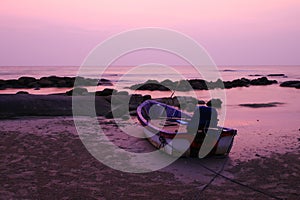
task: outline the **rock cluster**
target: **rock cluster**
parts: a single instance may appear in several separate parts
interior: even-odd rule
[[[293,81],[286,81],[280,84],[281,87],[293,87],[299,89],[300,89],[300,81],[295,81],[297,80]]]
[[[37,89],[42,88],[56,87],[61,88],[66,87],[64,88],[73,87],[75,82],[77,87],[78,86],[85,86],[106,85],[112,85],[112,84],[109,80],[105,79],[95,79],[80,77],[64,77],[50,76],[48,77],[43,77],[39,79],[37,79],[33,77],[20,77],[19,79],[1,80],[0,81],[0,89],[15,88],[33,88]]]
[[[278,82],[275,80],[269,80],[269,79],[265,77],[255,79],[251,80],[245,78],[237,79],[236,79],[232,81],[223,81],[219,79],[216,81],[207,81],[200,79],[182,80],[178,81],[174,81],[174,82],[168,79],[161,82],[159,82],[155,80],[149,80],[142,84],[137,84],[133,85],[129,88],[133,90],[146,90],[155,91],[153,90],[164,91],[174,90],[179,91],[189,91],[193,89],[196,90],[205,90],[221,88],[222,89],[227,88],[243,87],[247,87],[251,85],[268,85],[275,84]]]

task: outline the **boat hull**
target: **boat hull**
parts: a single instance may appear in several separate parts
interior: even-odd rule
[[[192,140],[187,138],[165,138],[165,142],[161,142],[161,134],[155,134],[145,127],[144,129],[144,133],[148,140],[153,146],[169,155],[176,157],[199,157],[199,152],[203,144],[204,138],[199,141]],[[230,130],[222,131],[216,143],[208,146],[211,150],[209,152],[205,157],[212,156],[226,156],[230,153],[233,143],[235,134],[235,130]]]
[[[192,134],[187,131],[187,126],[181,124],[190,120],[191,120],[192,116],[177,109],[171,106],[151,100],[147,100],[137,108],[138,119],[144,127],[144,134],[153,146],[172,156],[179,157],[181,156],[186,157],[203,157],[215,155],[228,155],[232,147],[235,135],[238,132],[234,129],[220,127],[210,128],[198,130],[196,134]],[[162,108],[155,110],[157,115],[158,110],[165,110],[164,118],[158,124],[152,123],[156,120],[150,120],[149,114],[151,106],[155,106],[157,105]],[[203,151],[206,154],[203,156]]]

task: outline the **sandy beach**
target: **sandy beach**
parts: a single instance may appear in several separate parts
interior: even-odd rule
[[[133,174],[121,172],[107,167],[93,157],[86,149],[77,134],[72,117],[22,117],[9,120],[1,120],[0,163],[0,195],[1,199],[140,199],[197,199],[272,199],[271,196],[281,199],[297,199],[299,195],[299,182],[300,160],[299,141],[290,141],[298,144],[295,148],[285,153],[274,153],[267,156],[254,155],[248,156],[248,161],[238,160],[242,153],[226,158],[208,158],[201,160],[193,158],[181,158],[171,165],[158,171],[144,174]],[[113,121],[99,116],[98,121],[110,134],[110,139],[116,144],[128,150],[139,151],[150,151],[154,149],[146,140],[128,136],[119,137],[123,134]],[[205,166],[231,179],[248,186],[252,189],[242,186],[216,175],[205,168]],[[138,123],[130,124],[125,121],[121,123],[129,129],[140,131]],[[240,137],[238,142],[246,142]],[[89,120],[89,117],[83,117],[82,120]],[[234,147],[233,152],[239,153]],[[209,184],[212,179],[215,181]],[[254,191],[253,188],[260,191]]]

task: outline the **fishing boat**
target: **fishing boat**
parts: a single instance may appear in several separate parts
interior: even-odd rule
[[[172,156],[200,157],[204,157],[216,155],[228,155],[231,149],[235,135],[237,134],[237,130],[218,126],[217,112],[215,108],[204,106],[197,106],[193,114],[186,113],[175,107],[152,100],[147,100],[137,107],[137,113],[138,119],[144,128],[145,135],[151,144],[162,151]]]

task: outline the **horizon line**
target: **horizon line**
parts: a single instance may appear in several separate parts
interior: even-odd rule
[[[248,64],[250,65],[244,64],[231,64],[233,65],[225,64],[224,65],[222,64],[218,65],[216,64],[217,67],[260,67],[258,66],[264,67],[264,66],[268,67],[273,66],[273,67],[277,66],[280,67],[284,67],[291,66],[291,67],[295,66],[300,66],[300,64],[278,64],[280,65],[274,64]],[[81,67],[81,65],[0,65],[0,67]],[[137,66],[135,65],[110,65],[109,66],[122,67],[126,67]],[[167,65],[169,66],[173,66],[177,67],[184,66],[189,66],[187,65]],[[92,67],[94,66],[89,66]]]

